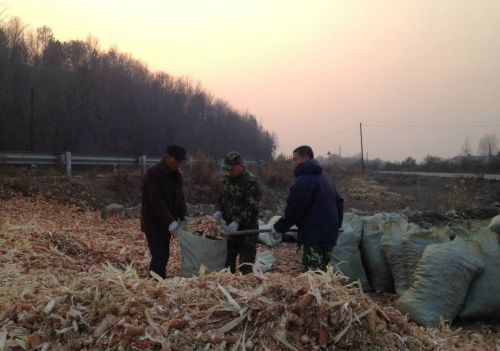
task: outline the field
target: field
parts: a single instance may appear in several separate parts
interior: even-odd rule
[[[191,279],[179,279],[180,253],[178,239],[173,240],[166,282],[158,282],[146,278],[149,253],[137,218],[101,218],[101,209],[106,203],[115,202],[135,206],[139,198],[140,177],[127,174],[84,174],[68,182],[55,174],[47,176],[30,171],[21,175],[7,172],[1,177],[0,196],[0,278],[0,348],[15,349],[162,349],[166,350],[211,349],[316,349],[326,338],[331,349],[490,350],[500,350],[500,326],[496,324],[460,324],[427,330],[407,321],[392,305],[393,295],[361,294],[358,289],[342,287],[333,276],[314,277],[301,274],[299,255],[294,244],[286,243],[271,249],[278,261],[267,276],[236,277],[223,273]],[[442,225],[449,223],[479,227],[485,225],[498,208],[494,206],[499,197],[500,183],[477,180],[453,180],[384,176],[343,171],[337,175],[338,188],[346,200],[346,207],[368,212],[404,211],[417,222]],[[320,306],[313,302],[309,309],[300,310],[301,301],[311,289],[324,298],[330,317],[322,323]],[[276,201],[267,203],[261,214],[277,213],[285,198],[286,190],[275,188]],[[230,309],[231,302],[218,286],[225,288],[241,305],[239,310]],[[191,197],[191,208],[210,208],[209,203],[200,207],[196,197]],[[322,336],[323,328],[325,322],[332,328]],[[245,325],[238,317],[246,315]],[[223,328],[230,328],[230,332],[220,333]],[[259,250],[269,249],[259,245]]]

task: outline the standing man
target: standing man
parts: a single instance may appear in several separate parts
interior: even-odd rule
[[[224,176],[218,195],[217,202],[218,211],[211,216],[218,222],[222,217],[228,224],[228,231],[233,232],[239,230],[258,229],[258,208],[261,197],[261,189],[260,185],[255,177],[245,170],[240,154],[236,152],[230,152],[224,156],[224,169],[229,173]],[[240,264],[248,263],[255,264],[256,252],[256,245],[258,234],[247,234],[228,238],[227,247],[227,252],[226,267],[230,267],[232,273],[235,273],[236,267],[236,259],[238,255]],[[240,270],[243,275],[252,272],[252,267],[249,265],[242,265]]]
[[[179,171],[179,167],[186,158],[186,152],[183,147],[176,145],[172,145],[167,148],[166,153],[160,162],[149,168],[145,176],[143,186],[141,221],[141,229],[145,234],[151,255],[151,262],[149,267],[149,271],[153,271],[163,278],[166,276],[166,267],[169,257],[169,247],[171,235],[174,234],[179,226],[179,221],[184,219],[187,214],[186,206],[183,193],[182,181],[182,177]]]
[[[299,246],[303,245],[303,255],[302,262],[303,270],[325,270],[331,259],[332,250],[336,243],[339,229],[342,225],[343,215],[343,198],[337,193],[333,179],[319,164],[314,158],[314,153],[310,146],[303,146],[296,148],[293,152],[293,158],[295,181],[290,189],[284,216],[272,227],[272,234],[283,233],[295,224],[299,228],[298,239]]]

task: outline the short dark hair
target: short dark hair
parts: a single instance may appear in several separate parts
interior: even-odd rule
[[[298,154],[301,156],[307,156],[311,159],[315,158],[314,157],[314,153],[311,147],[307,145],[303,145],[298,147],[292,152]]]
[[[167,147],[166,153],[171,156],[175,158],[178,161],[184,161],[186,158],[186,151],[182,146],[176,145],[171,145]]]

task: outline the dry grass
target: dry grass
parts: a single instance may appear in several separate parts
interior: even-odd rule
[[[292,184],[293,180],[293,166],[289,160],[279,160],[271,163],[265,164],[261,171],[261,179],[263,183],[269,187],[274,188],[284,188],[288,187]]]
[[[138,194],[138,189],[140,189],[142,185],[141,183],[142,177],[139,170],[133,170],[126,168],[121,168],[113,172],[109,186],[110,190],[117,194],[121,200],[127,203],[132,203],[137,200]]]
[[[194,157],[195,163],[191,164],[187,164],[183,167],[183,171],[185,183],[185,188],[186,198],[188,202],[208,203],[215,203],[217,194],[222,178],[223,174],[220,169],[215,160],[205,154],[203,151],[199,150]]]

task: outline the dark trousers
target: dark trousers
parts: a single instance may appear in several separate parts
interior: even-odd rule
[[[151,260],[149,270],[154,272],[163,278],[167,277],[166,276],[166,267],[169,257],[169,247],[171,235],[169,232],[165,233],[165,232],[149,232],[145,234],[147,239],[148,245],[151,255]]]
[[[235,274],[236,268],[236,259],[239,254],[240,269],[242,274],[247,274],[253,271],[251,266],[247,264],[243,265],[241,264],[248,263],[255,264],[256,252],[257,234],[250,234],[248,235],[244,235],[232,237],[229,237],[227,243],[227,252],[226,267],[230,267],[231,272]]]

